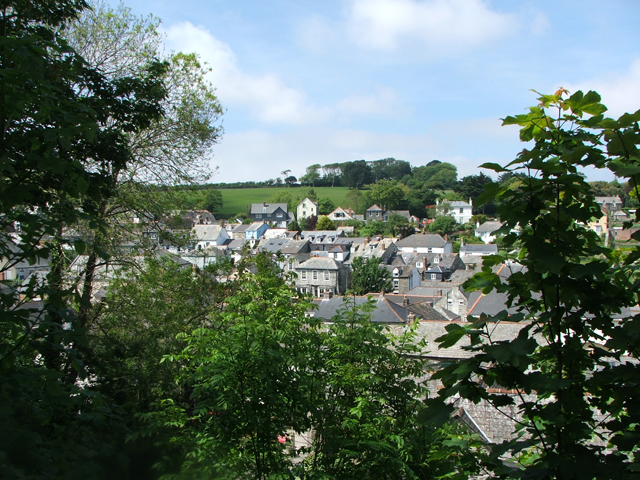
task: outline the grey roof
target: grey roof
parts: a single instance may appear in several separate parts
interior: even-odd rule
[[[399,248],[407,247],[411,248],[420,247],[444,247],[447,243],[440,235],[434,234],[413,234],[398,241],[396,244]]]
[[[382,211],[382,208],[380,207],[376,204],[374,204],[366,210],[367,212],[370,211]]]
[[[301,253],[301,251],[307,249],[309,242],[308,240],[295,240],[289,239],[288,243],[282,247],[282,253],[291,255]]]
[[[411,216],[409,211],[407,210],[390,210],[385,213],[389,215],[390,215],[394,214],[402,216],[408,219],[410,219]]]
[[[333,259],[328,257],[311,257],[310,259],[304,262],[299,264],[296,268],[296,270],[301,269],[330,270],[339,270],[340,268],[339,263]]]
[[[596,196],[595,199],[596,203],[600,204],[603,203],[622,203],[622,202],[619,196]]]
[[[468,337],[464,337],[456,344],[448,348],[443,349],[439,348],[436,339],[441,336],[447,334],[446,327],[454,323],[463,324],[467,322],[448,321],[434,321],[422,321],[418,323],[417,330],[417,339],[425,339],[427,343],[426,353],[424,356],[428,358],[453,359],[458,359],[469,358],[477,353],[463,349],[470,344]],[[491,325],[491,341],[507,340],[516,338],[521,329],[526,325],[525,323],[503,322]],[[398,334],[402,332],[405,327],[404,325],[395,325],[390,327],[392,333]]]
[[[270,228],[269,225],[268,225],[263,222],[254,222],[250,224],[246,230],[247,232],[252,231],[256,231],[260,229],[261,228],[265,227],[268,229]]]
[[[450,320],[432,306],[427,302],[423,302],[417,303],[410,303],[406,306],[412,312],[419,318],[426,321],[437,320],[445,321]]]
[[[476,227],[475,231],[478,232],[486,232],[491,233],[499,229],[503,226],[503,223],[498,221],[486,221],[486,222],[477,227]]]
[[[464,282],[480,271],[480,269],[468,269],[466,270],[457,270],[453,272],[449,278],[450,282],[460,283]]]
[[[337,296],[329,299],[319,299],[313,302],[318,305],[318,309],[314,312],[312,312],[314,316],[328,321],[333,319],[339,309],[347,309],[356,306],[360,307],[372,300],[375,307],[371,314],[371,321],[375,323],[396,324],[406,323],[409,312],[407,309],[391,301],[387,300],[385,296],[379,296],[375,297],[371,296],[365,297],[361,296],[353,297],[343,297]]]
[[[247,224],[241,224],[234,227],[232,231],[234,233],[243,233],[251,226]]]
[[[193,227],[195,237],[200,241],[209,240],[217,240],[220,235],[225,229],[219,225],[202,225],[198,224]]]
[[[468,203],[464,201],[445,201],[440,204],[445,203],[446,203],[451,207],[459,207],[457,208],[464,207],[470,207],[472,206]]]
[[[241,250],[244,246],[245,244],[249,243],[249,241],[243,238],[241,239],[234,239],[232,240],[228,243],[225,242],[225,246],[226,246],[232,250],[236,251]]]
[[[486,254],[488,253],[493,254],[497,254],[498,250],[497,245],[491,244],[468,244],[460,246],[460,253],[463,254],[465,253],[473,255],[474,254]]]
[[[288,209],[287,203],[251,203],[251,214],[270,214],[274,212],[280,207],[284,212],[288,212],[287,207]]]
[[[290,239],[277,238],[272,239],[259,241],[258,248],[269,253],[275,253],[282,250],[285,245],[289,243]]]

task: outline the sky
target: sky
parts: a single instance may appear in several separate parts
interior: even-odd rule
[[[486,162],[506,164],[525,146],[519,141],[517,126],[501,127],[501,117],[523,113],[537,101],[535,92],[552,93],[562,86],[571,92],[597,90],[613,116],[640,109],[640,3],[636,0],[518,0],[124,0],[136,15],[153,14],[161,19],[166,51],[196,52],[211,70],[206,77],[214,85],[225,112],[221,121],[225,134],[214,148],[211,165],[219,167],[212,183],[257,180],[281,177],[284,170],[299,178],[309,165],[394,157],[420,167],[435,159],[455,164],[460,177],[480,173],[479,165]],[[611,174],[585,172],[590,180],[612,180]]]

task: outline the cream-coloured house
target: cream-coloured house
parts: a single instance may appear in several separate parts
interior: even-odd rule
[[[306,218],[313,216],[318,216],[318,203],[308,198],[303,199],[297,207],[297,220],[299,221]]]

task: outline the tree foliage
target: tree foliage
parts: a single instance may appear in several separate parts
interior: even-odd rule
[[[379,259],[375,257],[365,258],[360,256],[353,259],[352,266],[352,278],[351,289],[355,295],[363,295],[373,292],[388,292],[392,291],[392,284],[390,274],[388,270],[380,265]]]
[[[245,274],[241,280],[243,288],[229,298],[224,312],[212,319],[212,324],[183,337],[186,346],[181,354],[167,356],[165,360],[190,366],[181,371],[179,381],[191,392],[185,400],[169,403],[154,418],[167,422],[174,433],[173,442],[185,446],[182,473],[195,477],[246,478],[431,478],[442,475],[461,479],[475,470],[474,441],[453,426],[440,429],[420,425],[421,400],[426,394],[424,386],[415,379],[422,377],[424,365],[418,354],[421,348],[410,329],[395,338],[369,319],[372,304],[365,305],[362,311],[346,304],[327,327],[308,313],[314,309],[308,298],[298,296],[269,265],[267,257],[257,257],[254,267],[258,274]],[[291,446],[290,435],[306,434],[311,442],[297,453]],[[455,432],[459,442],[448,443]],[[294,454],[303,454],[294,462]]]
[[[436,218],[429,224],[427,228],[429,232],[438,234],[443,235],[452,233],[457,230],[459,226],[453,217],[449,215],[441,215]]]
[[[342,165],[342,178],[343,184],[351,189],[361,189],[366,184],[371,183],[372,179],[372,172],[370,167],[365,160],[356,160],[358,161],[348,162]]]
[[[604,117],[605,108],[596,92],[577,92],[565,99],[566,91],[561,89],[553,95],[539,95],[539,103],[527,113],[504,119],[503,125],[520,125],[520,139],[534,142],[506,167],[488,163],[483,166],[499,173],[514,173],[520,180],[515,186],[510,182],[492,185],[477,201],[498,200],[505,245],[514,252],[502,254],[515,271],[507,278],[498,276],[490,267],[502,259],[486,259],[482,272],[467,282],[466,288],[506,293],[510,310],[472,320],[466,326],[451,326],[440,342],[450,345],[465,335],[471,340],[472,358],[446,368],[435,375],[443,381],[442,397],[458,394],[474,401],[485,400],[498,408],[514,402],[522,416],[515,439],[494,449],[487,467],[503,478],[542,478],[569,479],[636,478],[640,459],[638,362],[640,317],[629,315],[627,308],[638,303],[637,250],[624,258],[601,243],[597,235],[586,227],[591,218],[603,216],[579,167],[607,168],[636,184],[640,174],[638,155],[640,111],[624,115],[616,120]],[[491,336],[495,324],[506,320],[522,324],[516,339],[495,341]],[[488,388],[496,386],[516,392],[511,397],[493,393]],[[502,454],[508,452],[516,461],[514,469],[503,462]],[[509,232],[518,226],[521,230],[519,237]]]
[[[0,311],[0,424],[3,431],[12,433],[0,439],[0,469],[4,476],[19,478],[103,478],[106,464],[119,453],[109,444],[122,432],[117,409],[80,379],[86,379],[86,332],[71,306],[72,294],[63,283],[64,246],[73,246],[81,253],[87,245],[79,239],[73,243],[62,235],[63,226],[85,221],[96,235],[105,226],[96,205],[115,194],[115,185],[110,171],[126,168],[132,158],[128,136],[146,128],[159,119],[162,112],[161,103],[166,93],[163,82],[167,64],[150,61],[134,75],[111,79],[86,63],[59,34],[59,28],[87,6],[83,1],[44,1],[39,2],[5,1],[0,17],[0,74],[0,162],[2,173],[0,204],[1,231],[0,254],[6,261],[3,270],[22,260],[34,262],[39,258],[52,258],[52,268],[45,284],[33,278],[21,298],[15,290],[3,287]],[[20,238],[17,247],[7,233],[17,222],[20,226]]]
[[[325,215],[320,215],[318,219],[316,226],[317,231],[318,230],[333,230],[337,229],[335,224],[330,218]]]
[[[394,180],[380,180],[373,185],[369,194],[370,199],[381,207],[385,211],[399,207],[407,197],[409,190],[406,186]]]

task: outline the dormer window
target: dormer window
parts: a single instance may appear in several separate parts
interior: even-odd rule
[[[435,257],[434,259],[434,263],[437,263],[435,264],[439,263],[439,257]]]
[[[416,267],[419,268],[423,268],[423,263],[421,262],[416,262]]]
[[[396,268],[393,271],[393,276],[395,277],[399,277],[400,273],[400,269]]]

